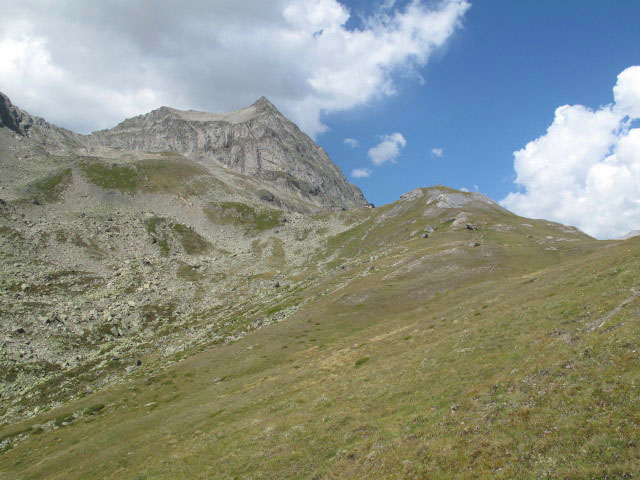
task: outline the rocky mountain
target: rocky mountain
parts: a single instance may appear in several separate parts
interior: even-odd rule
[[[257,178],[276,189],[295,194],[324,209],[336,210],[359,207],[366,204],[364,197],[358,188],[348,183],[337,166],[329,159],[328,155],[294,124],[285,118],[266,98],[263,97],[251,106],[231,113],[216,114],[194,111],[183,111],[167,107],[162,107],[148,114],[126,120],[112,129],[93,133],[87,139],[88,152],[95,153],[105,148],[126,152],[176,152],[204,166],[221,165],[237,172]],[[267,194],[264,198],[276,203],[277,199]]]
[[[27,138],[32,140],[31,145],[34,148],[39,148],[44,149],[52,154],[60,153],[67,154],[81,146],[81,136],[63,128],[51,124],[42,118],[33,116],[13,105],[11,101],[7,96],[0,92],[0,131],[7,129],[20,138]]]
[[[20,135],[26,135],[33,124],[33,119],[29,116],[13,105],[8,97],[0,92],[0,125],[7,128]]]
[[[34,140],[49,153],[56,154],[64,153],[97,158],[106,157],[138,156],[152,153],[175,154],[211,169],[221,166],[249,177],[263,186],[258,193],[259,198],[277,207],[305,211],[321,209],[340,210],[365,206],[367,202],[359,188],[347,182],[341,171],[330,159],[324,150],[316,144],[294,124],[287,119],[264,97],[251,106],[232,113],[215,114],[162,107],[150,113],[126,120],[112,129],[83,136],[55,126],[38,117],[34,117],[14,106],[6,96],[0,93],[0,125],[23,137]],[[288,201],[290,197],[297,198],[295,202]]]
[[[0,358],[4,415],[18,412],[21,395],[42,390],[41,386],[59,374],[85,376],[88,381],[106,381],[105,360],[146,353],[163,356],[180,351],[199,338],[213,334],[222,342],[241,334],[247,324],[224,321],[229,310],[265,307],[275,298],[287,296],[287,272],[299,272],[321,240],[315,231],[331,234],[346,228],[342,220],[326,221],[325,212],[367,204],[357,187],[350,185],[324,152],[264,99],[237,113],[218,115],[163,109],[126,121],[114,129],[83,136],[58,127],[22,111],[2,95],[0,109],[0,239],[2,264],[0,306],[0,334],[6,338]],[[183,331],[178,342],[163,334],[166,322]],[[218,315],[225,328],[206,331],[192,322],[211,324]],[[248,323],[258,325],[271,320],[259,318]],[[283,287],[274,292],[273,285],[279,281]],[[311,217],[300,212],[315,212]]]
[[[628,232],[620,238],[623,240],[626,240],[636,236],[640,236],[640,230],[633,230]]]
[[[219,115],[161,109],[88,136],[77,135],[24,113],[2,96],[0,144],[0,479],[57,478],[318,478],[633,478],[640,473],[635,437],[639,424],[637,394],[640,298],[640,239],[597,241],[572,226],[519,217],[482,195],[440,186],[414,189],[390,204],[368,210],[326,155],[264,100],[236,113]]]

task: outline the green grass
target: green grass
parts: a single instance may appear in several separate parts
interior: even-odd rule
[[[138,185],[138,180],[136,170],[130,166],[109,165],[99,162],[93,162],[91,163],[81,163],[79,167],[88,180],[98,186],[104,189],[112,189],[127,192],[135,191]]]
[[[271,250],[270,255],[268,259],[268,265],[276,269],[283,269],[286,265],[286,257],[284,247],[282,240],[276,237],[269,237],[270,244]]]
[[[188,255],[193,255],[204,254],[210,252],[213,247],[207,240],[190,227],[179,223],[174,223],[165,218],[153,217],[144,220],[146,232],[153,238],[154,238],[162,256],[168,256],[171,251],[171,245],[172,241],[180,245]]]
[[[126,193],[146,192],[168,194],[177,194],[183,196],[199,195],[213,189],[228,191],[228,187],[219,180],[209,174],[205,168],[175,154],[168,154],[162,159],[148,159],[135,162],[120,164],[112,164],[96,159],[87,159],[79,164],[79,169],[90,182],[103,189],[116,190]]]
[[[360,366],[366,363],[370,360],[370,357],[361,357],[355,361],[355,367]]]
[[[204,210],[205,215],[213,222],[225,225],[235,225],[240,227],[250,234],[255,234],[270,230],[279,225],[283,212],[279,210],[267,209],[256,209],[246,204],[238,202],[222,202],[218,204],[210,203]]]
[[[158,217],[153,217],[144,220],[144,222],[147,233],[154,239],[156,244],[160,250],[160,254],[165,257],[169,255],[171,250],[167,232],[163,229],[160,228],[167,223],[167,219]]]
[[[183,196],[188,196],[204,194],[211,189],[229,191],[228,187],[219,180],[209,174],[208,170],[204,167],[174,154],[166,154],[164,159],[158,160],[145,160],[136,164],[141,190],[157,193],[176,194]]]
[[[53,424],[58,428],[63,427],[65,423],[66,424],[73,422],[75,418],[74,414],[70,413],[68,414],[64,414],[57,417],[53,420]]]
[[[55,201],[59,200],[64,189],[70,184],[72,177],[72,168],[66,168],[53,173],[40,180],[37,181],[32,185],[36,192],[36,198],[46,201]]]
[[[179,240],[186,253],[191,255],[208,253],[211,250],[212,246],[209,242],[191,228],[182,224],[175,223],[172,228]]]
[[[160,249],[162,257],[163,256],[168,256],[170,252],[170,247],[167,239],[165,238],[161,238],[161,239],[157,241],[158,246]]]
[[[183,280],[190,282],[198,282],[204,279],[204,275],[195,268],[190,265],[183,262],[179,262],[176,274],[177,277]]]
[[[638,352],[640,345],[639,300],[628,302],[599,329],[600,320],[632,296],[640,275],[640,238],[622,242],[598,242],[576,234],[574,242],[557,242],[558,251],[550,251],[536,240],[558,232],[544,222],[531,221],[536,239],[526,237],[532,230],[518,227],[523,219],[487,212],[478,213],[476,220],[512,226],[512,231],[470,231],[450,226],[426,239],[410,237],[425,221],[424,207],[399,203],[373,213],[363,223],[323,247],[326,255],[339,255],[349,266],[326,273],[326,277],[289,300],[299,307],[290,318],[264,327],[239,340],[181,358],[180,363],[148,373],[66,404],[64,412],[52,411],[0,431],[7,436],[68,412],[82,411],[95,404],[110,405],[99,415],[77,418],[62,431],[45,431],[14,443],[0,458],[0,470],[18,478],[149,478],[360,479],[364,478],[451,479],[580,479],[635,478],[639,476]],[[147,324],[173,324],[176,305],[150,304],[141,308]],[[268,307],[224,318],[238,323],[277,314],[286,302],[270,298]],[[467,247],[469,240],[482,238],[481,247]]]
[[[144,223],[146,228],[147,233],[151,234],[152,235],[156,235],[158,232],[158,224],[164,220],[163,218],[157,217],[153,217],[151,218],[145,219]]]
[[[105,406],[104,404],[97,404],[90,407],[89,407],[84,410],[84,415],[91,416],[96,415],[100,413],[104,410]]]

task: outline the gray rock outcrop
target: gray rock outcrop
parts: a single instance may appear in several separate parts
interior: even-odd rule
[[[8,97],[0,92],[0,128],[5,127],[22,136],[25,136],[33,123],[32,118],[13,105]]]
[[[42,118],[34,116],[15,106],[7,96],[0,92],[0,128],[7,128],[21,137],[28,137],[39,143],[47,152],[54,154],[67,154],[74,151],[82,145],[82,136],[74,133],[68,130],[49,123]]]
[[[294,124],[284,117],[266,98],[262,98],[252,105],[231,113],[215,114],[190,110],[184,111],[166,107],[162,107],[147,114],[128,119],[111,129],[95,132],[85,139],[89,151],[98,152],[103,148],[134,152],[175,152],[206,166],[222,166],[265,182],[269,186],[281,191],[295,194],[324,209],[337,210],[366,206],[367,202],[359,189],[347,181],[339,168],[333,163],[324,150]]]
[[[633,230],[623,235],[620,239],[625,240],[638,236],[640,236],[640,230]]]
[[[281,208],[307,211],[316,209],[341,210],[367,206],[367,201],[360,190],[346,180],[339,167],[333,163],[325,151],[295,125],[285,117],[264,96],[253,105],[234,112],[218,114],[162,107],[149,113],[125,120],[114,128],[95,132],[90,135],[80,135],[49,123],[41,118],[33,116],[13,105],[9,98],[0,92],[0,129],[5,127],[20,137],[28,137],[50,154],[92,156],[114,158],[132,153],[136,156],[150,152],[159,153],[170,152],[179,154],[206,167],[223,168],[245,175],[264,187],[260,196],[267,202]],[[293,196],[301,201],[293,202],[285,200]]]

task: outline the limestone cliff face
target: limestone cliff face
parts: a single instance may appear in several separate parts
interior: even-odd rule
[[[177,152],[201,164],[221,166],[264,181],[271,190],[297,194],[309,202],[325,209],[339,210],[363,206],[367,203],[361,191],[347,181],[341,171],[330,159],[324,150],[284,116],[264,97],[251,106],[231,113],[216,114],[194,111],[183,111],[167,107],[162,107],[147,114],[126,120],[112,129],[95,132],[86,138],[89,150],[98,151],[104,148],[126,151]]]
[[[24,114],[21,110],[14,106],[6,95],[0,93],[0,129],[5,127],[20,135],[24,136],[31,127],[33,122],[30,116]]]
[[[63,128],[51,124],[42,118],[33,116],[12,104],[11,100],[0,91],[0,128],[7,128],[20,137],[27,137],[33,140],[50,153],[57,154],[66,154],[77,148],[82,144],[82,140],[81,136]]]

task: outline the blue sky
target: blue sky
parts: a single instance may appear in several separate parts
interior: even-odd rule
[[[637,0],[215,0],[156,0],[150,10],[145,2],[60,0],[52,4],[46,0],[0,1],[0,90],[28,112],[80,133],[103,129],[163,105],[219,113],[245,107],[264,95],[324,147],[350,180],[360,186],[369,200],[381,205],[416,187],[439,184],[480,191],[520,215],[572,224],[599,238],[613,238],[640,227],[640,4]],[[346,137],[359,143],[358,149],[344,143]]]
[[[465,16],[463,29],[457,31],[426,67],[421,69],[424,85],[410,78],[399,78],[397,95],[371,101],[369,105],[323,118],[331,130],[320,135],[318,141],[353,182],[361,188],[369,200],[377,204],[390,203],[412,187],[442,184],[456,188],[479,186],[479,191],[498,201],[514,190],[513,152],[544,133],[553,120],[554,109],[565,104],[581,104],[594,108],[612,102],[612,89],[617,75],[627,67],[640,64],[640,1],[553,1],[476,0]],[[367,158],[367,149],[379,142],[377,135],[401,132],[408,142],[395,163],[375,168]],[[353,13],[370,11],[371,3],[364,1],[345,1]],[[373,170],[370,178],[351,178],[352,169],[365,167]],[[362,148],[354,149],[344,144],[345,136],[359,140]],[[435,159],[430,153],[433,148],[443,148],[443,156]]]

